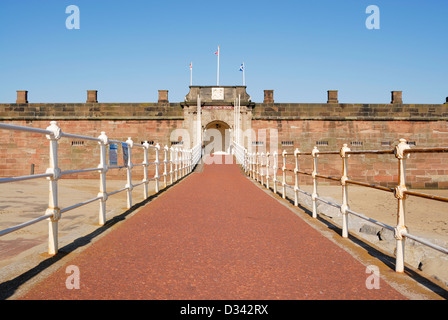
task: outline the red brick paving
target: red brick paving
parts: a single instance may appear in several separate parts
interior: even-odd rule
[[[65,283],[67,278],[65,266],[31,289],[23,299],[162,299],[229,300],[362,299],[406,299],[382,280],[380,290],[367,290],[365,283],[368,276],[365,267],[342,249],[320,234],[275,199],[267,195],[244,176],[236,165],[215,165],[206,165],[203,172],[193,174],[148,204],[139,212],[87,248],[66,265],[78,265],[80,272],[80,289],[67,290]]]

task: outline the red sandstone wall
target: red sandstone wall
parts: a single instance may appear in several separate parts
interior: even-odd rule
[[[123,121],[101,120],[81,120],[79,121],[57,121],[63,132],[96,137],[103,131],[113,140],[126,141],[129,136],[135,142],[140,143],[145,140],[157,142],[163,147],[170,144],[169,138],[172,130],[182,127],[183,120],[131,120]],[[49,157],[49,143],[44,135],[18,131],[0,130],[0,176],[5,177],[25,175],[30,174],[31,163],[35,165],[35,173],[44,173],[48,167]],[[83,146],[72,146],[72,140],[80,140],[76,139],[61,138],[58,145],[59,150],[58,159],[59,166],[63,171],[84,168],[96,168],[99,163],[99,147],[97,142],[91,141],[85,141]],[[9,121],[6,123],[44,129],[49,126],[49,121]],[[116,169],[108,171],[107,178],[126,179],[126,169]],[[132,156],[133,164],[143,162],[143,148],[134,147]],[[95,178],[99,175],[95,173],[82,173],[63,177],[65,178]],[[133,181],[141,180],[143,170],[141,166],[133,170]],[[122,165],[122,158],[121,147],[118,146],[118,165]],[[150,148],[150,162],[155,160],[155,152]],[[154,166],[150,166],[150,176],[154,174]],[[163,160],[164,153],[160,151],[160,159]],[[159,171],[163,173],[163,165]]]
[[[448,123],[444,121],[336,121],[314,120],[252,120],[252,126],[256,133],[260,129],[267,129],[267,142],[265,146],[269,151],[269,129],[278,130],[278,150],[292,152],[297,147],[303,152],[310,152],[318,141],[328,141],[328,146],[319,146],[320,151],[338,150],[346,142],[352,150],[377,150],[392,149],[400,137],[415,142],[417,148],[427,148],[441,146],[448,146]],[[183,120],[94,120],[62,121],[57,121],[64,132],[92,136],[98,136],[102,130],[112,139],[124,141],[130,136],[135,142],[151,140],[163,146],[170,145],[169,137],[172,130],[182,128]],[[48,165],[48,142],[42,135],[15,131],[0,130],[0,176],[6,177],[30,174],[31,164],[35,164],[35,173],[44,173]],[[407,162],[407,181],[412,188],[448,188],[448,154],[414,154]],[[396,185],[397,177],[397,161],[393,155],[353,155],[349,161],[349,175],[351,179],[392,187]],[[71,139],[63,138],[59,144],[59,165],[62,170],[70,170],[96,167],[99,162],[99,148],[96,142],[85,141],[84,146],[71,146]],[[320,174],[338,177],[341,175],[341,158],[335,155],[320,155],[318,169]],[[21,121],[15,120],[7,123],[40,128],[46,128],[49,124],[48,120],[30,121]],[[122,169],[108,171],[108,178],[125,179],[126,171]],[[300,169],[312,171],[312,161],[310,156],[300,159]],[[138,148],[134,148],[133,163],[143,162],[143,152]],[[95,172],[68,176],[66,178],[95,178],[99,176]],[[142,177],[142,167],[134,169],[133,181],[138,182]],[[295,145],[288,147],[281,147],[281,141],[293,141]],[[293,158],[288,156],[288,168],[294,168]],[[309,178],[301,176],[301,183],[312,183]],[[350,145],[354,141],[363,142],[362,146]],[[392,146],[382,146],[382,142],[390,141]],[[154,152],[151,152],[150,161],[154,160]],[[121,165],[121,147],[118,158]],[[266,152],[265,148],[259,148],[259,152]],[[152,166],[150,176],[154,174]],[[258,140],[256,135],[252,141]],[[327,181],[319,180],[322,184]],[[162,165],[159,172],[163,172]]]
[[[384,150],[391,149],[397,144],[399,139],[404,138],[417,144],[410,148],[426,148],[448,146],[448,123],[444,121],[369,121],[273,120],[252,120],[252,126],[256,134],[252,141],[260,140],[257,135],[260,130],[267,129],[266,133],[267,138],[266,147],[258,147],[258,152],[265,152],[270,150],[270,136],[269,129],[278,130],[278,150],[292,152],[297,148],[302,152],[310,152],[318,141],[327,141],[329,146],[318,146],[319,151],[330,151],[339,150],[343,144],[347,143],[352,150]],[[448,154],[413,154],[407,162],[407,183],[413,188],[448,188]],[[351,179],[391,187],[396,185],[398,177],[398,162],[393,155],[352,155],[349,161],[349,175]],[[341,177],[342,161],[339,155],[320,155],[318,162],[318,172],[323,175]],[[300,159],[300,169],[312,172],[312,163],[311,156],[305,156]],[[293,141],[295,145],[286,147],[281,146],[281,141]],[[292,155],[288,159],[288,168],[294,168],[294,161]],[[302,175],[301,183],[309,184],[312,180]],[[363,142],[362,146],[351,145],[351,142]],[[383,146],[382,142],[391,142],[391,146]],[[326,183],[326,180],[319,179],[319,183]]]

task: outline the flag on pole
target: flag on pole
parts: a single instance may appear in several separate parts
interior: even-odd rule
[[[218,49],[215,53],[215,55],[219,55],[219,47],[218,45]]]
[[[243,62],[240,67],[239,71],[243,72],[243,86],[245,86],[245,63]]]
[[[189,68],[190,66],[190,70],[192,70],[192,63],[191,61]]]

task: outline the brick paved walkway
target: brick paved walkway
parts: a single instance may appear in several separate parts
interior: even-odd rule
[[[30,290],[24,299],[207,299],[213,300],[232,299],[256,300],[273,299],[406,299],[382,280],[380,290],[368,290],[365,284],[367,276],[365,267],[342,249],[320,234],[278,201],[267,194],[244,176],[237,165],[215,165],[205,165],[203,172],[195,173],[148,204],[136,214],[120,224],[116,229],[99,239],[67,264],[77,266],[80,271],[80,289],[67,290],[65,265],[48,278]]]

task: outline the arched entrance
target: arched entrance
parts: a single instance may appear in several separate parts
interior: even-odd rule
[[[226,123],[222,121],[217,120],[213,121],[206,125],[203,137],[204,137],[205,154],[230,154],[231,138],[231,133],[230,126]]]

